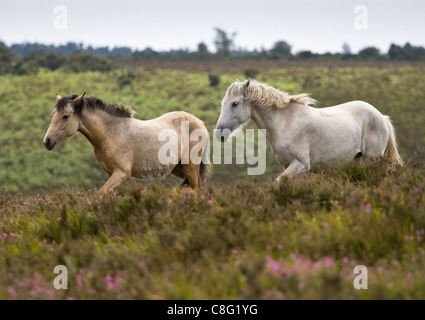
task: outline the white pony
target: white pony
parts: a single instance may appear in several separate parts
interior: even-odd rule
[[[398,153],[395,133],[389,117],[383,115],[374,107],[364,101],[353,101],[327,108],[317,108],[309,107],[316,102],[306,94],[290,95],[265,84],[249,80],[242,82],[237,81],[230,85],[221,103],[221,112],[216,127],[216,137],[224,143],[233,131],[252,119],[260,129],[266,129],[266,135],[271,145],[271,149],[277,160],[283,166],[284,171],[274,182],[279,182],[283,176],[292,176],[316,168],[321,165],[329,165],[334,166],[341,162],[359,158],[372,159],[387,155],[394,164],[403,165],[403,161]]]

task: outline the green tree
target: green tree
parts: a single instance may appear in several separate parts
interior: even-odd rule
[[[198,44],[198,48],[197,52],[201,54],[207,54],[209,53],[207,45],[203,42],[202,42]]]
[[[290,45],[285,41],[277,41],[273,46],[271,50],[270,49],[271,56],[277,58],[291,55],[291,51],[292,49]]]
[[[40,57],[40,65],[51,70],[55,70],[62,66],[66,60],[66,58],[61,54],[50,52]]]
[[[10,51],[6,45],[2,42],[0,42],[0,74],[4,74],[9,72],[11,68],[11,58],[12,56]]]
[[[358,56],[363,59],[377,59],[381,57],[380,51],[378,48],[374,47],[366,47],[358,52]]]
[[[114,66],[112,61],[106,58],[97,56],[87,53],[74,53],[69,56],[63,65],[64,69],[68,71],[74,72],[97,71],[108,71],[112,70]]]
[[[345,55],[351,55],[351,49],[348,43],[346,42],[344,42],[342,46],[342,53]]]
[[[215,28],[216,34],[214,42],[218,54],[222,54],[226,56],[230,55],[234,48],[234,38],[236,37],[236,33],[233,33],[230,37],[227,33],[227,32],[221,29],[217,28]]]
[[[388,51],[388,55],[391,60],[400,60],[405,58],[405,53],[402,47],[398,45],[395,44],[391,44],[389,49]]]

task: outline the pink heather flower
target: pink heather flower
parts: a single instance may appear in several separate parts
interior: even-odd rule
[[[82,288],[84,285],[82,280],[80,276],[77,275],[75,279],[77,286],[77,287]]]
[[[324,228],[329,228],[330,227],[330,223],[328,222],[323,222],[322,225]]]
[[[368,203],[368,204],[363,205],[362,208],[366,213],[370,213],[371,208],[371,204]]]
[[[233,248],[231,252],[233,253],[231,254],[237,254],[238,252],[238,250],[234,249]]]
[[[412,278],[412,274],[410,271],[407,275],[407,278],[410,279]]]
[[[265,294],[268,298],[273,299],[282,300],[283,298],[283,294],[279,291],[275,289],[271,290],[267,290],[265,293]]]
[[[47,243],[47,240],[45,239],[43,239],[43,243]]]
[[[13,277],[14,277],[12,273],[9,272],[7,276],[8,276],[9,279],[13,279]]]
[[[75,300],[75,298],[71,297],[67,297],[66,300]]]
[[[268,244],[266,247],[266,251],[270,251],[271,249],[271,248]]]
[[[109,282],[108,281],[106,288],[107,291],[109,291],[113,290],[115,286],[114,285],[113,283]]]
[[[276,246],[277,250],[282,250],[283,248],[284,247],[280,244],[279,244]]]
[[[141,194],[143,195],[146,194],[147,190],[146,186],[145,188],[141,190]]]
[[[273,261],[271,264],[272,268],[272,270],[274,273],[278,273],[280,269],[280,266],[278,262],[277,261]]]
[[[170,199],[168,200],[168,204],[171,204],[173,201],[174,200]]]
[[[13,224],[13,220],[10,220],[10,223]]]
[[[413,192],[416,193],[420,192],[419,191],[419,188],[415,187],[414,189],[413,187]]]
[[[41,282],[39,276],[37,272],[33,273],[33,283],[35,287],[36,285],[36,287],[40,285]]]
[[[14,288],[10,286],[8,286],[7,289],[7,293],[12,297],[16,296],[16,292]]]
[[[335,262],[334,261],[331,257],[327,256],[323,258],[323,266],[329,268],[333,267],[335,266]]]
[[[4,223],[0,221],[0,226],[4,225]]]
[[[137,295],[138,293],[139,292],[135,289],[133,288],[132,287],[131,292],[133,295]]]
[[[27,278],[26,278],[22,279],[22,280],[20,284],[21,287],[28,288],[32,286],[32,282]]]
[[[348,257],[344,257],[343,256],[342,261],[343,264],[347,264],[349,262],[349,258]]]
[[[8,236],[7,233],[3,233],[2,236],[5,238]]]
[[[213,205],[213,200],[208,200],[208,204]]]
[[[203,201],[205,199],[205,195],[200,195],[200,197]]]
[[[13,233],[8,234],[11,236],[9,237],[17,237],[17,234]]]

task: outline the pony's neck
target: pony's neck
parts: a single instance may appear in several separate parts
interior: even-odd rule
[[[284,109],[280,109],[272,108],[268,110],[265,109],[261,106],[252,106],[251,113],[251,119],[255,122],[259,129],[265,129],[267,138],[269,139],[273,136],[276,129],[285,126],[285,123],[282,123],[282,116],[275,113],[281,113],[285,111]]]
[[[114,136],[113,132],[115,132],[118,126],[122,125],[122,119],[129,119],[112,116],[105,112],[101,111],[90,111],[84,110],[80,118],[80,122],[78,130],[86,137],[93,146],[95,150],[99,149],[103,149],[111,140]]]

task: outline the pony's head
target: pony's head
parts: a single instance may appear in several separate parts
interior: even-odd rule
[[[243,82],[236,80],[227,90],[225,95],[221,103],[221,112],[216,127],[216,137],[223,142],[227,141],[231,133],[251,119],[251,106],[249,102],[245,97],[251,81],[247,80]]]
[[[57,103],[51,114],[52,119],[49,127],[43,140],[44,145],[47,150],[51,150],[58,144],[67,138],[75,134],[79,127],[79,116],[83,106],[85,93],[79,96],[75,95],[64,97],[57,95]]]
[[[222,101],[221,113],[216,126],[216,136],[224,143],[233,131],[249,121],[251,117],[251,111],[253,107],[262,109],[266,111],[273,108],[280,109],[285,109],[290,102],[305,105],[315,104],[315,100],[311,98],[306,94],[290,95],[286,92],[281,91],[266,84],[249,79],[243,82],[239,82],[238,80],[229,86],[225,96]]]

